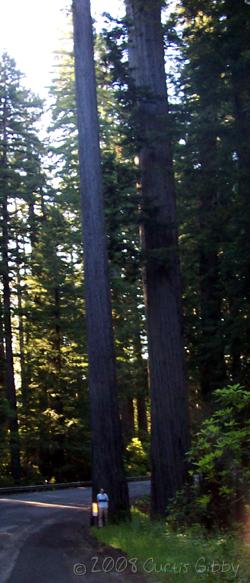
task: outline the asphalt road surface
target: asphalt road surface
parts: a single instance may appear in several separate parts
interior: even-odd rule
[[[91,492],[91,488],[78,488],[52,491],[14,494],[0,497],[0,583],[73,583],[84,581],[91,583],[131,583],[141,583],[145,581],[144,577],[137,573],[137,565],[129,563],[127,559],[123,557],[121,552],[110,549],[95,542],[89,533],[89,525]],[[130,496],[139,496],[149,493],[150,482],[135,482],[129,484]]]

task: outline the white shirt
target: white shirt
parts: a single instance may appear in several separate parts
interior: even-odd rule
[[[97,496],[97,500],[99,508],[106,509],[108,509],[108,505],[109,499],[108,495],[105,493],[99,493]]]

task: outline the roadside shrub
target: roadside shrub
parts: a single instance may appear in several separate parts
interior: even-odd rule
[[[132,520],[117,525],[109,524],[104,528],[93,528],[92,533],[100,542],[110,545],[117,549],[117,553],[109,553],[114,560],[114,564],[121,564],[121,549],[125,554],[124,563],[128,565],[128,574],[137,570],[145,576],[143,580],[148,581],[172,583],[249,583],[249,567],[247,550],[237,533],[216,531],[212,533],[208,533],[201,527],[186,528],[181,531],[175,532],[162,521],[150,521],[149,517],[134,508],[132,512]]]
[[[250,392],[239,385],[231,385],[215,391],[217,408],[211,417],[204,421],[200,430],[193,440],[193,445],[188,454],[188,460],[190,465],[189,479],[183,490],[179,492],[168,508],[168,521],[174,525],[200,523],[209,528],[216,526],[227,527],[243,518],[250,482],[249,454],[250,438]]]

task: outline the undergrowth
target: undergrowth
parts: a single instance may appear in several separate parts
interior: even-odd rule
[[[137,508],[133,508],[131,522],[114,525],[108,525],[102,529],[93,528],[92,531],[97,539],[113,547],[120,549],[127,554],[128,559],[135,559],[134,563],[140,572],[151,575],[154,581],[158,580],[170,583],[230,583],[234,582],[245,583],[249,581],[248,576],[247,551],[242,542],[239,534],[226,532],[219,532],[208,535],[198,524],[180,532],[175,532],[164,522],[151,522],[148,516]]]

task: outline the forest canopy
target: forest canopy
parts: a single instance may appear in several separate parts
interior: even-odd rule
[[[168,499],[184,485],[182,460],[189,449],[189,458],[202,476],[200,518],[211,504],[213,517],[219,499],[223,524],[227,501],[239,491],[244,500],[249,477],[246,471],[249,402],[250,272],[250,208],[249,195],[250,173],[250,8],[245,0],[182,0],[170,7],[159,1],[154,2],[126,1],[127,15],[118,21],[106,14],[106,26],[100,33],[94,29],[95,61],[102,181],[119,414],[122,432],[122,455],[127,475],[156,475],[155,481],[169,484],[168,469],[149,453],[151,433],[153,450],[163,443],[159,458],[165,462],[164,447],[179,468],[169,487]],[[76,73],[72,38],[68,50],[59,50],[47,104],[27,89],[11,55],[4,53],[0,61],[0,449],[0,485],[88,480],[91,476],[91,438],[93,434],[89,388],[89,321],[86,317],[87,261],[82,242],[78,133],[79,103],[76,98]],[[40,123],[49,107],[50,115],[45,138]],[[154,512],[162,513],[165,497],[155,500]],[[181,495],[188,498],[192,514],[192,483]],[[191,438],[188,433],[186,404],[187,387]],[[237,390],[246,407],[240,421],[241,402]],[[222,431],[221,441],[217,440],[217,427]],[[211,450],[206,451],[205,441],[211,442]],[[147,53],[148,38],[153,42]],[[88,229],[84,222],[83,239]],[[233,480],[228,468],[233,466]],[[167,207],[163,199],[167,190]]]

